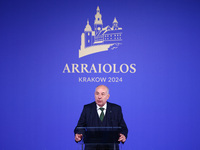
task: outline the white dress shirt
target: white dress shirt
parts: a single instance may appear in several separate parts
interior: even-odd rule
[[[101,107],[97,105],[97,111],[99,118],[101,113],[101,112],[100,108],[104,108],[103,112],[105,117],[107,106],[107,101],[106,104],[102,107]]]

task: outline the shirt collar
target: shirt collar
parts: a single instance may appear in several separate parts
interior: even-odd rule
[[[107,108],[107,101],[103,107],[101,107],[96,104],[97,108],[97,110],[100,108],[104,108],[105,111]]]

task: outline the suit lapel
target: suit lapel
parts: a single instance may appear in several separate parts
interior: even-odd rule
[[[111,112],[112,110],[109,102],[107,102],[107,106],[106,115],[105,113],[104,119],[102,123],[103,126],[110,126]],[[100,119],[99,118],[99,120],[100,120]]]
[[[93,118],[91,119],[92,125],[93,126],[100,126],[100,124],[101,122],[97,112],[97,107],[95,101],[92,107],[92,114]]]
[[[112,117],[112,107],[108,101],[107,104],[107,108],[106,113],[104,117],[103,122],[102,123],[97,112],[97,107],[95,101],[92,106],[92,110],[91,113],[93,114],[90,114],[92,117],[90,121],[91,122],[91,126],[112,126],[112,119],[111,121]]]

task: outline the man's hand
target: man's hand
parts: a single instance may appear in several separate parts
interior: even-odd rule
[[[126,141],[126,137],[122,134],[120,133],[118,141],[124,143]]]
[[[75,141],[78,142],[82,140],[82,136],[84,135],[81,134],[75,134]]]

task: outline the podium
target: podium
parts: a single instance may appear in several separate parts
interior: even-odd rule
[[[83,137],[81,142],[79,142],[79,150],[121,150],[122,148],[122,147],[119,141],[118,142],[120,131],[121,131],[121,127],[77,127],[76,130],[78,134],[83,134]]]

